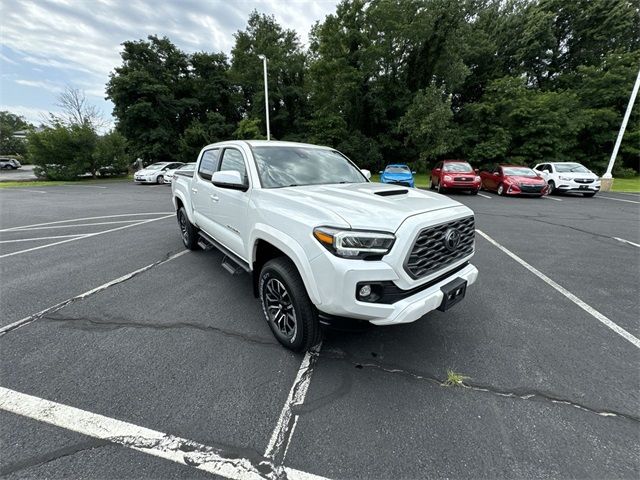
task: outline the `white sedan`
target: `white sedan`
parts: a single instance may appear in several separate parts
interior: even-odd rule
[[[171,183],[175,176],[175,172],[179,170],[182,171],[194,171],[196,163],[194,162],[192,163],[188,163],[181,166],[177,168],[170,170],[167,171],[164,175],[164,183],[167,184],[171,184]]]
[[[574,162],[551,162],[535,165],[534,170],[548,183],[548,194],[564,192],[570,192],[581,193],[586,197],[593,197],[600,190],[601,184],[599,177],[581,164]]]
[[[137,183],[152,183],[163,184],[165,175],[169,170],[176,169],[184,165],[182,162],[161,162],[152,164],[141,170],[134,173],[134,181]]]

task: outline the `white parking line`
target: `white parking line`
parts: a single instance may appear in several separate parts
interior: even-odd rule
[[[135,220],[123,220],[107,222],[98,222],[90,223],[72,224],[58,225],[54,225],[35,227],[24,227],[13,231],[17,232],[38,230],[42,230],[62,228],[68,228],[90,226],[110,225],[114,224],[133,223],[140,222],[140,218]]]
[[[482,196],[480,197],[491,199],[492,197],[488,195],[477,192],[479,193],[476,195]]]
[[[74,222],[78,221],[82,221],[100,219],[114,218],[136,216],[163,215],[167,215],[175,213],[173,212],[150,212],[148,213],[135,213],[119,214],[103,216],[86,217],[80,218],[71,219],[27,225],[13,227],[2,229],[0,229],[0,232],[10,231],[17,230],[30,227],[36,227],[40,226]]]
[[[306,396],[315,364],[321,348],[321,344],[319,344],[306,353],[299,368],[293,384],[283,407],[264,454],[265,457],[278,463],[284,462],[284,458],[288,449],[291,438],[295,430],[297,424],[298,416],[294,416],[292,412],[293,407],[303,404]]]
[[[133,271],[85,292],[65,300],[34,314],[7,325],[0,328],[0,337],[8,332],[28,324],[48,314],[56,312],[77,300],[81,300],[107,289],[113,286],[128,280],[133,277],[150,269],[173,260],[189,252],[188,250],[184,250],[169,257],[150,264]]]
[[[629,203],[640,204],[640,202],[639,201],[635,201],[610,197],[605,196],[601,195],[599,195],[594,198],[598,198],[603,199],[616,201]]]
[[[624,243],[629,244],[636,247],[640,248],[640,244],[635,243],[618,237],[611,237],[618,241]]]
[[[18,415],[94,438],[102,440],[183,465],[234,480],[263,480],[267,478],[287,478],[305,480],[327,480],[320,476],[285,467],[275,467],[264,460],[259,461],[236,457],[225,457],[221,450],[186,439],[87,411],[6,388],[0,386],[0,409]]]
[[[500,244],[488,235],[479,230],[476,230],[477,233],[509,256],[514,260],[574,303],[616,333],[624,338],[638,348],[640,348],[640,340],[636,337],[618,325],[576,296],[541,272],[518,256]]]
[[[20,188],[8,188],[6,189],[0,189],[0,191],[4,191],[2,190],[9,191],[22,191],[32,193],[46,194],[48,192],[44,191],[36,190]]]
[[[58,186],[67,187],[87,188],[95,188],[102,189],[106,189],[109,188],[105,186],[87,185],[81,185],[67,184],[63,184],[65,185],[60,185]]]
[[[545,196],[541,197],[545,199],[552,200],[562,202],[562,200],[560,199],[555,198],[547,196]]]
[[[14,252],[2,255],[0,255],[0,259],[12,256],[30,252],[50,247],[67,243],[92,237],[137,226],[164,219],[174,217],[174,214],[161,217],[145,220],[138,223],[135,223],[98,232],[86,234],[80,237],[71,238],[57,242]]]
[[[25,242],[32,241],[37,241],[62,238],[78,237],[86,235],[87,234],[75,234],[73,235],[67,235],[53,236],[41,237],[21,239],[7,240],[0,241],[0,244],[9,243]]]
[[[640,198],[640,194],[636,193],[620,192],[615,192],[616,194],[621,195],[631,196],[633,197]]]

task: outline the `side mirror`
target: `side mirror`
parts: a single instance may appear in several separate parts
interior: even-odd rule
[[[247,191],[248,187],[243,181],[242,177],[239,171],[233,171],[217,171],[213,173],[211,180],[212,184],[220,188],[224,188],[243,191]]]
[[[499,176],[499,172],[493,172],[493,175],[498,176]]]
[[[379,174],[383,174],[384,172],[383,171],[379,171]]]
[[[474,168],[474,172],[477,174],[481,173],[480,172],[480,171],[477,167],[475,170]]]
[[[415,175],[416,173],[416,171],[411,171],[412,175]]]
[[[369,180],[371,179],[371,172],[367,169],[361,169],[361,171],[365,177]]]

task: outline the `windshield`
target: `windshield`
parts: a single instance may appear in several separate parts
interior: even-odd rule
[[[556,171],[560,173],[574,172],[581,173],[589,173],[588,169],[582,165],[577,163],[564,163],[560,164],[555,164]]]
[[[406,166],[401,166],[396,165],[392,166],[387,166],[385,170],[386,173],[410,173],[410,169]]]
[[[149,170],[157,170],[162,168],[168,164],[166,163],[157,163],[150,165],[145,169]]]
[[[505,176],[532,176],[534,177],[538,175],[530,168],[526,167],[503,167],[503,172]]]
[[[365,183],[366,179],[359,169],[342,155],[335,151],[305,147],[286,147],[254,147],[253,151],[261,183],[263,188],[275,188],[291,186],[345,183]]]
[[[442,169],[446,172],[451,172],[466,173],[473,172],[471,165],[467,163],[445,163]]]

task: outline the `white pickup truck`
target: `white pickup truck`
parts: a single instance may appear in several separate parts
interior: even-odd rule
[[[427,191],[369,182],[370,173],[359,168],[336,149],[306,144],[274,141],[229,141],[210,145],[202,149],[194,172],[177,172],[172,186],[173,200],[183,241],[188,249],[217,247],[224,255],[222,266],[231,273],[247,272],[252,275],[255,295],[260,299],[265,317],[275,337],[286,347],[295,351],[305,351],[320,341],[320,325],[356,319],[378,325],[388,325],[414,322],[435,308],[444,311],[463,299],[467,287],[475,282],[479,271],[469,263],[475,247],[474,215],[470,209],[445,196]]]

